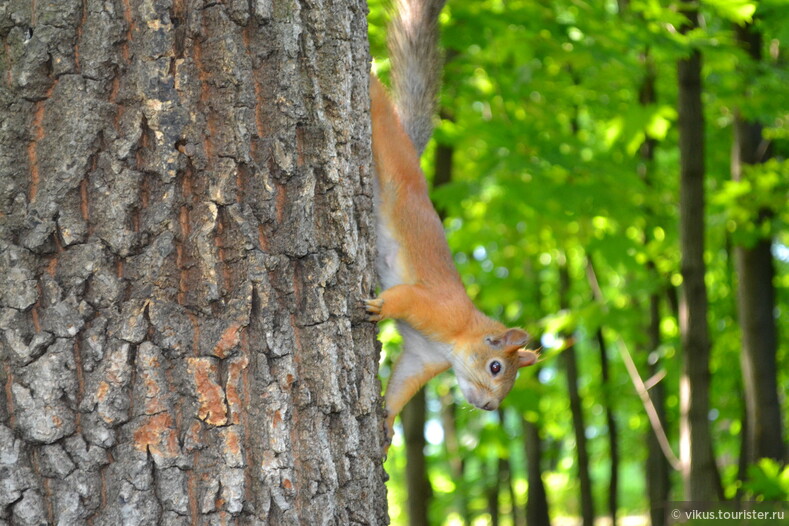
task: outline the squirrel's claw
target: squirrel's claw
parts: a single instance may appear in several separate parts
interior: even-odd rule
[[[381,313],[383,305],[383,299],[377,298],[363,300],[365,304],[365,309],[368,314],[368,320],[372,322],[377,322],[383,319],[383,315]]]

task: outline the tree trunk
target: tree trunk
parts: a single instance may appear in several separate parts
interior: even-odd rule
[[[666,522],[666,503],[669,499],[670,487],[670,465],[665,457],[655,433],[650,429],[647,433],[647,461],[646,468],[647,490],[650,507],[650,525],[655,526],[663,526]],[[660,314],[660,296],[658,290],[649,293],[649,321],[647,329],[648,341],[647,354],[655,353],[655,357],[648,356],[650,378],[660,371],[660,362],[657,354],[661,345]],[[639,89],[639,102],[643,107],[657,104],[655,67],[649,50],[644,50],[643,57],[645,74]],[[640,149],[639,173],[647,188],[653,187],[653,177],[652,173],[657,140],[647,137]],[[666,430],[665,401],[665,388],[663,382],[657,382],[650,390],[650,396],[661,424]],[[651,225],[654,214],[652,207],[647,206],[647,227],[644,231],[644,245],[648,245],[651,239]],[[650,259],[646,266],[651,278],[658,282],[662,279],[658,274],[655,262]]]
[[[753,246],[735,246],[735,261],[738,279],[737,295],[739,316],[742,333],[742,350],[741,359],[746,406],[748,414],[746,430],[745,464],[751,464],[764,457],[780,460],[784,459],[781,410],[778,396],[776,355],[778,342],[776,324],[774,315],[775,295],[773,280],[775,274],[771,249],[771,238],[759,239]],[[760,123],[747,120],[738,114],[735,120],[732,156],[732,178],[738,181],[747,177],[746,166],[764,162],[769,156],[769,150],[762,136],[762,127]],[[750,25],[737,28],[738,41],[756,62],[761,61],[761,35]],[[763,211],[759,220],[766,220],[770,215],[770,211]]]
[[[406,486],[408,490],[407,504],[408,510],[408,525],[413,526],[429,526],[429,504],[432,497],[432,488],[428,477],[424,450],[426,443],[424,432],[426,420],[426,409],[425,390],[421,389],[406,405],[401,413],[401,422],[403,426],[406,455]]]
[[[655,526],[663,526],[666,522],[667,513],[666,504],[669,498],[671,487],[670,479],[671,467],[662,450],[655,433],[650,430],[647,434],[647,460],[646,467],[647,489],[650,506],[650,525]],[[650,354],[658,352],[661,340],[660,331],[660,320],[659,295],[654,291],[649,298],[650,311],[649,316],[649,325],[647,330]],[[660,381],[650,388],[650,396],[663,429],[668,431],[665,410],[665,389],[664,382]],[[660,370],[660,361],[648,359],[650,377],[654,377]],[[654,273],[654,264],[651,269]]]
[[[510,518],[510,524],[513,526],[525,526],[525,517],[521,515],[521,509],[518,505],[518,500],[515,488],[515,482],[512,471],[511,458],[502,459],[501,469],[502,467],[502,478],[506,486],[506,487],[510,501],[510,510],[509,514]]]
[[[537,423],[530,422],[524,418],[522,421],[524,433],[524,445],[526,450],[528,491],[526,511],[526,526],[550,526],[550,522],[547,497],[542,477],[542,441]]]
[[[468,505],[468,499],[465,477],[465,463],[460,447],[458,435],[456,413],[458,407],[451,389],[441,396],[441,418],[444,435],[444,447],[451,475],[455,484],[455,490],[453,494],[454,505],[464,524],[468,524],[472,521]]]
[[[580,488],[580,501],[583,526],[593,526],[595,516],[591,480],[589,469],[589,457],[587,449],[585,420],[583,412],[583,406],[578,387],[578,379],[577,360],[574,345],[570,344],[561,354],[568,381],[568,394],[573,423]],[[559,271],[560,277],[560,308],[565,309],[569,308],[569,273],[566,262],[561,264]]]
[[[705,284],[704,239],[705,234],[704,157],[704,121],[702,104],[701,53],[694,49],[688,57],[678,62],[678,113],[680,160],[680,227],[681,269],[683,284],[679,310],[679,320],[683,351],[683,370],[680,382],[680,456],[682,464],[685,501],[716,501],[721,493],[719,476],[713,455],[708,415],[710,378],[709,365],[709,342],[707,316],[708,301]],[[687,14],[694,28],[697,24],[698,14],[688,9]]]
[[[491,526],[500,526],[500,495],[502,479],[502,462],[505,460],[499,457],[494,464],[487,459],[484,465],[484,469],[487,473],[487,477],[489,484],[486,490],[487,503],[487,507],[490,519],[487,523]]]
[[[368,54],[364,3],[359,1],[315,7],[277,2],[166,0],[64,0],[57,2],[10,0],[0,12],[0,34],[5,42],[0,103],[0,350],[4,390],[0,410],[0,522],[11,524],[307,524],[387,524],[382,464],[383,423],[373,329],[355,304],[373,290],[371,174],[368,109]]]
[[[609,488],[607,494],[607,502],[612,526],[616,526],[616,518],[618,506],[619,458],[619,441],[618,430],[614,413],[611,394],[613,390],[610,380],[607,344],[605,338],[602,325],[595,332],[600,357],[602,398],[606,416],[606,423],[608,430],[610,466],[609,475]],[[587,257],[586,274],[592,293],[592,301],[596,301],[602,304],[604,300],[594,266],[592,255],[590,253]]]
[[[601,364],[601,381],[604,398],[606,419],[608,430],[610,464],[609,479],[609,487],[607,495],[607,502],[612,526],[616,526],[617,522],[619,474],[619,439],[618,430],[614,413],[612,399],[610,394],[613,390],[610,380],[606,341],[604,337],[602,326],[596,330],[596,337],[600,354]]]
[[[527,500],[525,512],[527,526],[550,526],[549,509],[546,490],[542,477],[543,455],[543,442],[540,430],[541,417],[537,406],[538,415],[535,421],[530,421],[521,415],[523,429],[528,488],[527,493]],[[539,281],[533,289],[533,303],[537,309],[535,317],[540,318],[543,313],[543,296]],[[541,276],[541,265],[528,257],[524,262],[526,275]],[[538,368],[534,373],[535,377],[539,377],[540,367],[539,363],[534,366]],[[542,335],[538,334],[534,336],[537,342],[542,341]]]

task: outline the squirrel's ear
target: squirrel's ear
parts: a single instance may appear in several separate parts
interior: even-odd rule
[[[524,330],[517,328],[513,328],[495,336],[486,336],[485,341],[488,345],[497,350],[504,350],[525,345],[529,340],[529,335]]]
[[[524,349],[520,349],[517,351],[519,360],[519,367],[523,367],[530,366],[537,362],[538,354],[534,351]]]

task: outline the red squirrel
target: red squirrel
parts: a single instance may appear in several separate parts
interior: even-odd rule
[[[522,347],[530,340],[528,334],[520,328],[508,328],[477,310],[468,296],[453,262],[441,222],[428,196],[427,185],[419,164],[419,155],[431,135],[433,106],[438,82],[437,33],[436,20],[445,0],[396,0],[394,17],[389,30],[389,44],[394,90],[397,96],[397,109],[390,100],[380,81],[373,76],[370,85],[373,154],[376,171],[375,193],[378,243],[377,269],[383,292],[376,298],[365,302],[370,321],[395,318],[403,341],[403,350],[393,369],[386,391],[387,431],[390,438],[395,417],[418,390],[431,378],[450,367],[454,369],[460,388],[468,402],[481,409],[494,411],[511,389],[518,369],[536,363],[538,354]]]
[[[377,321],[387,318],[398,319],[398,329],[403,339],[403,349],[389,380],[386,393],[387,430],[391,437],[394,418],[417,391],[431,378],[450,367],[454,369],[461,390],[469,403],[483,410],[495,410],[512,388],[518,368],[535,364],[538,354],[522,347],[530,340],[528,334],[520,328],[508,328],[477,310],[468,296],[453,262],[441,222],[428,196],[427,187],[414,146],[406,133],[384,88],[376,77],[372,77],[370,87],[373,155],[377,174],[376,203],[378,250],[377,268],[384,291],[376,298],[365,301],[370,321]]]

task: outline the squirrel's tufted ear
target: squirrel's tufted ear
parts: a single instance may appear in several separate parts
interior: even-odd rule
[[[538,359],[538,355],[535,351],[523,349],[520,349],[517,351],[519,360],[519,367],[523,367],[530,366],[536,363]]]
[[[493,336],[486,336],[485,341],[489,346],[497,350],[506,350],[515,347],[520,347],[526,344],[529,340],[529,335],[524,330],[517,328],[511,328],[500,334]]]

